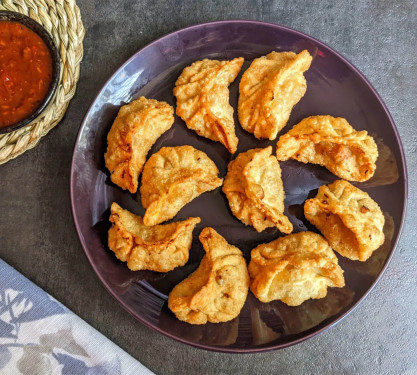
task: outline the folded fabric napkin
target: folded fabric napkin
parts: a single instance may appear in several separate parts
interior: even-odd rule
[[[41,289],[0,259],[0,374],[13,375],[19,374],[30,375],[45,374],[82,375],[117,375],[132,374],[147,375],[153,373],[120,348],[105,337]]]

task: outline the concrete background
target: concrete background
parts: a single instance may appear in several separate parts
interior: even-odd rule
[[[417,358],[415,351],[417,344],[417,269],[416,265],[417,179],[417,137],[415,120],[417,116],[417,3],[412,0],[308,1],[280,1],[262,0],[222,1],[148,0],[105,1],[78,0],[87,32],[84,44],[85,54],[77,92],[63,121],[34,149],[0,167],[0,257],[63,303],[157,374],[193,373],[198,374],[258,373],[307,374],[417,374]],[[104,289],[86,259],[73,226],[69,198],[69,176],[72,151],[78,129],[90,103],[104,82],[129,56],[149,42],[169,32],[193,24],[222,19],[255,19],[277,23],[297,29],[319,39],[341,53],[360,69],[375,87],[387,105],[398,127],[406,153],[409,175],[409,202],[407,219],[399,245],[386,273],[365,301],[341,323],[322,334],[296,346],[274,352],[242,356],[207,352],[178,343],[145,327],[124,311]]]

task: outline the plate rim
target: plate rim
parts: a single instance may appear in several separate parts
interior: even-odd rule
[[[120,65],[103,84],[88,108],[79,127],[73,150],[70,173],[70,189],[71,211],[77,234],[85,255],[94,271],[107,291],[129,314],[146,326],[165,336],[177,341],[197,348],[215,352],[243,354],[266,352],[281,349],[295,345],[320,334],[339,323],[355,310],[374,288],[385,272],[396,250],[403,231],[407,211],[408,199],[408,173],[403,144],[396,125],[385,103],[371,83],[357,67],[341,54],[325,43],[307,34],[290,27],[270,22],[256,20],[232,19],[193,24],[165,34],[142,47]],[[74,190],[74,166],[76,150],[80,140],[82,132],[90,112],[107,86],[119,72],[140,54],[154,45],[178,33],[200,28],[204,26],[223,25],[228,24],[248,24],[272,27],[282,31],[291,33],[313,42],[323,48],[327,49],[339,58],[361,78],[381,105],[391,125],[398,143],[401,159],[401,166],[404,177],[403,183],[404,193],[404,201],[401,218],[396,239],[381,271],[365,293],[346,311],[333,321],[318,329],[310,328],[309,333],[292,341],[265,347],[253,348],[233,348],[196,343],[167,332],[136,314],[134,310],[123,301],[111,290],[106,281],[98,271],[87,250],[87,246],[82,235],[80,226],[76,216]]]

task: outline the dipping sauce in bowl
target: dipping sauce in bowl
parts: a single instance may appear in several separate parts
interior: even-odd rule
[[[19,22],[0,20],[0,129],[19,122],[28,117],[32,114],[41,106],[49,92],[53,76],[53,61],[50,50],[42,38],[36,33]]]

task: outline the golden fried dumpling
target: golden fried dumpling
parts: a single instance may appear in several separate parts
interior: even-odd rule
[[[234,153],[237,149],[238,139],[235,134],[235,126],[233,116],[233,109],[229,102],[229,93],[228,86],[235,80],[241,69],[244,59],[242,58],[236,58],[230,61],[222,61],[205,59],[201,61],[197,61],[185,68],[177,80],[173,92],[177,99],[176,114],[184,120],[188,128],[193,130],[199,135],[221,143],[228,149],[230,153]]]
[[[171,127],[174,122],[173,107],[164,102],[160,102],[156,100],[141,97],[128,104],[121,107],[117,116],[107,137],[108,146],[107,151],[104,156],[106,167],[111,173],[111,181],[123,189],[126,189],[133,193],[137,192],[138,182],[138,177],[146,160],[147,153],[158,138]]]
[[[291,52],[272,52],[267,55],[253,60],[250,66],[244,73],[240,82],[239,89],[238,114],[239,121],[242,127],[259,139],[266,138],[273,141],[279,132],[286,124],[290,116],[293,106],[297,104],[304,95],[307,87],[303,73],[310,68],[312,58],[306,49],[298,54]]]
[[[139,270],[148,270],[160,272],[167,272],[179,266],[183,266],[188,261],[192,240],[192,234],[196,224],[201,221],[199,217],[195,218],[189,218],[184,221],[150,227],[144,225],[141,217],[137,216],[122,208],[116,203],[112,203],[110,220],[113,224],[109,231],[108,242],[109,247],[115,254],[118,259],[127,263],[128,268],[134,271]]]
[[[394,219],[389,213],[384,211],[383,213],[385,222],[383,230],[384,232],[384,242],[372,255],[366,262],[354,262],[354,264],[348,264],[355,272],[359,272],[365,274],[375,277],[377,277],[381,272],[386,263],[386,261],[392,248],[392,240],[394,235],[395,227]]]
[[[313,116],[304,119],[287,133],[281,136],[277,144],[277,158],[282,161],[290,159],[294,159],[304,163],[310,163],[322,165],[338,177],[352,181],[365,181],[372,177],[375,171],[378,154],[377,145],[371,136],[365,131],[356,131],[352,127],[344,118],[335,118],[331,116]]]
[[[168,306],[178,319],[193,324],[204,324],[208,321],[214,323],[230,321],[238,316],[245,302],[248,293],[249,279],[246,263],[239,249],[231,245],[212,228],[208,227],[201,232],[199,237],[206,253],[202,260],[198,269],[187,278],[173,288],[168,299]]]
[[[284,200],[285,194],[281,177],[281,169],[275,156],[271,155],[273,147],[269,146],[267,148],[261,149],[253,149],[238,155],[236,159],[230,162],[228,166],[228,172],[225,179],[223,190],[227,197],[233,214],[246,225],[252,225],[259,233],[269,227],[277,227],[282,233],[292,233],[293,227],[288,218],[283,214],[284,208]]]
[[[343,256],[353,260],[366,261],[372,254],[377,249],[384,243],[384,234],[383,229],[385,220],[382,211],[376,202],[365,192],[355,187],[346,181],[342,180],[337,180],[331,184],[321,186],[316,197],[305,202],[304,211],[306,219],[318,228],[330,244],[334,250]]]
[[[142,178],[142,184],[140,188],[142,204],[146,211],[143,221],[145,225],[151,226],[173,218],[184,206],[202,193],[213,190],[222,185],[223,180],[218,177],[219,171],[214,162],[203,152],[196,149],[191,146],[180,146],[176,147],[165,147],[150,157],[144,167]]]
[[[327,287],[341,287],[345,285],[343,271],[338,264],[338,260],[332,249],[324,238],[314,232],[301,232],[279,238],[269,243],[257,246],[251,253],[251,260],[248,268],[251,281],[250,288],[254,295],[262,302],[269,302],[273,300],[280,300],[290,306],[297,306],[310,298],[315,299],[324,298],[327,294]]]

